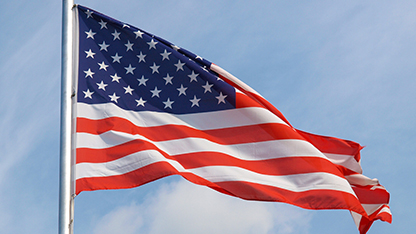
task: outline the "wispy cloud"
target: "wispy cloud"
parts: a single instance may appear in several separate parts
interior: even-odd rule
[[[0,184],[3,179],[8,169],[21,159],[33,147],[48,124],[52,120],[56,118],[57,111],[56,106],[59,106],[59,76],[59,61],[55,62],[59,55],[54,48],[49,46],[55,44],[59,41],[59,34],[51,34],[46,38],[45,37],[50,31],[52,22],[43,25],[36,34],[31,35],[30,39],[24,44],[4,63],[0,67],[0,74],[2,74],[0,84],[0,123],[1,132],[0,137],[0,152],[2,156],[0,159]],[[45,64],[33,63],[41,57]],[[54,79],[42,79],[42,77],[57,77]],[[50,43],[43,43],[47,39]]]
[[[41,27],[36,29],[29,35],[22,34],[19,43],[13,43],[16,47],[12,49],[13,53],[3,57],[0,67],[0,187],[0,196],[3,200],[0,204],[0,229],[5,233],[42,233],[53,231],[53,217],[56,216],[49,206],[54,204],[47,200],[56,193],[48,193],[44,194],[43,189],[49,192],[49,187],[45,188],[45,181],[54,181],[53,170],[41,170],[57,162],[57,157],[50,157],[45,153],[55,148],[54,144],[45,146],[43,142],[46,138],[53,139],[52,135],[57,134],[59,110],[59,89],[60,73],[59,46],[60,31],[58,22],[50,20],[43,23]],[[45,147],[40,154],[37,150],[41,147]],[[49,176],[43,177],[44,181],[39,181],[45,174]],[[25,223],[25,225],[16,225],[19,223]]]

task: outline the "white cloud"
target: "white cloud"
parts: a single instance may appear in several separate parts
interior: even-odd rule
[[[193,233],[206,234],[253,233],[259,234],[276,233],[284,234],[295,233],[307,233],[311,219],[311,214],[298,208],[283,204],[246,201],[222,194],[208,188],[182,181],[163,185],[153,194],[147,196],[140,205],[133,203],[129,206],[119,207],[104,215],[97,223],[94,233],[104,234],[109,233],[148,233],[152,234],[165,233]]]
[[[137,204],[133,204],[129,206],[120,207],[112,211],[107,214],[98,222],[96,227],[93,232],[95,234],[109,234],[118,233],[129,234],[138,233],[139,229],[143,224],[142,212],[144,212]]]

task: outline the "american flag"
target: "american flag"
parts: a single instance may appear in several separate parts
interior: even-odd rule
[[[166,176],[177,174],[194,183],[204,185],[223,193],[249,200],[272,201],[284,202],[308,209],[345,209],[350,211],[361,233],[365,233],[377,218],[391,223],[391,215],[388,204],[389,194],[376,180],[364,176],[359,163],[361,146],[357,143],[337,138],[315,135],[294,129],[283,115],[257,92],[218,66],[161,38],[82,6],[77,6],[78,24],[78,73],[75,111],[76,115],[76,164],[75,168],[76,192],[105,189],[116,189],[136,187]]]

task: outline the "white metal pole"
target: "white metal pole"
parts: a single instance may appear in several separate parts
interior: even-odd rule
[[[61,114],[60,157],[60,180],[59,203],[59,234],[72,234],[73,210],[72,194],[73,192],[72,186],[71,161],[71,137],[72,105],[71,101],[72,89],[72,80],[74,76],[73,67],[73,16],[72,9],[74,4],[74,0],[62,0],[62,50],[61,73]]]

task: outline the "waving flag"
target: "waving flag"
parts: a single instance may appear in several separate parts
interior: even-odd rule
[[[355,142],[310,134],[293,128],[283,115],[257,92],[218,66],[161,38],[82,6],[78,6],[78,73],[76,99],[76,164],[75,169],[76,193],[93,190],[131,188],[171,175],[180,175],[193,183],[207,186],[222,193],[250,200],[283,202],[309,209],[345,209],[350,211],[361,233],[365,233],[376,219],[391,222],[391,215],[388,204],[389,194],[376,180],[363,176],[359,162],[361,146]]]

